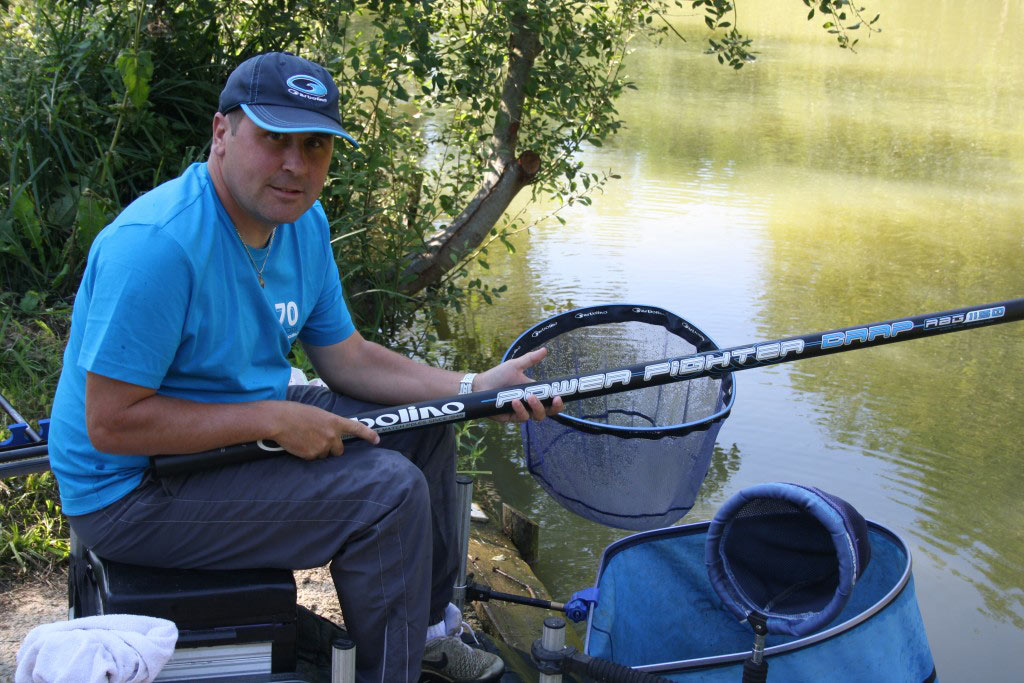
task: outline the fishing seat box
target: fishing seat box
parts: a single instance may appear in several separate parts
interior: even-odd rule
[[[208,570],[141,567],[103,559],[87,548],[72,553],[72,568],[69,577],[69,604],[71,617],[111,614],[133,614],[164,618],[173,621],[180,632],[174,654],[157,679],[161,681],[192,680],[203,677],[246,676],[294,672],[296,667],[296,585],[291,571],[282,569]],[[264,680],[279,680],[276,676]]]

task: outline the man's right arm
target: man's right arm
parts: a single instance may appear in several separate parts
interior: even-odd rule
[[[322,409],[291,401],[261,401],[233,404],[208,404],[160,395],[152,389],[120,381],[89,372],[86,379],[86,422],[90,440],[95,448],[104,453],[142,455],[192,453],[260,439],[272,439],[295,456],[305,459],[313,459],[342,454],[342,436],[353,435],[376,444],[379,440],[377,434],[360,422],[340,417]]]

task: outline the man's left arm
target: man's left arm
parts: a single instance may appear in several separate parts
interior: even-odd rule
[[[365,339],[356,331],[343,341],[329,346],[316,346],[305,342],[303,346],[320,378],[334,391],[358,399],[388,405],[420,402],[457,394],[463,374],[434,367],[418,362]],[[539,349],[521,357],[507,361],[477,375],[473,384],[473,391],[491,390],[532,381],[525,373],[546,355],[546,349]],[[513,405],[514,413],[506,418],[518,421],[543,418],[561,411],[563,402],[557,396],[551,407],[545,408],[535,396],[529,396],[527,407],[517,400]]]

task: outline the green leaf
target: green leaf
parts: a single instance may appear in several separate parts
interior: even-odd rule
[[[19,309],[27,314],[37,310],[42,299],[39,293],[33,290],[28,290],[22,297],[19,303]]]
[[[15,219],[22,229],[23,233],[28,237],[30,242],[36,250],[42,250],[42,226],[36,214],[35,205],[31,197],[27,191],[23,191],[17,196],[12,207]]]
[[[75,218],[78,227],[77,234],[78,245],[82,253],[87,253],[98,232],[109,222],[107,203],[90,192],[85,192],[80,200]]]
[[[49,287],[51,291],[57,291],[59,288],[70,272],[70,263],[65,262],[61,269],[51,282]]]
[[[148,99],[153,68],[151,52],[144,50],[136,52],[123,50],[115,60],[115,65],[120,74],[130,101],[136,109],[142,108]]]

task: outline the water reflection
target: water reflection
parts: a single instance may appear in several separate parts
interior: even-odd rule
[[[729,75],[699,54],[700,30],[678,17],[688,45],[639,46],[629,67],[641,91],[620,105],[629,127],[609,145],[587,153],[587,163],[623,176],[592,204],[565,211],[566,227],[541,225],[519,243],[515,257],[491,253],[491,284],[509,284],[509,293],[494,308],[476,307],[452,326],[456,338],[473,341],[463,357],[496,359],[522,331],[555,313],[586,305],[627,300],[666,308],[689,319],[726,346],[1024,296],[1024,40],[1024,2],[1007,0],[972,3],[918,0],[880,6],[886,30],[852,55],[825,42],[818,29],[772,2],[744,3],[744,24],[761,37],[762,58],[755,68]],[[1012,680],[1024,624],[1024,472],[1021,463],[1024,335],[1018,323],[737,374],[737,405],[721,432],[711,473],[688,520],[707,518],[736,490],[763,481],[797,481],[831,491],[902,534],[912,546],[917,592],[940,674],[947,680]],[[500,433],[489,465],[503,494],[542,523],[541,575],[562,595],[592,581],[598,553],[620,534],[571,516],[533,486],[522,462],[516,433]]]

